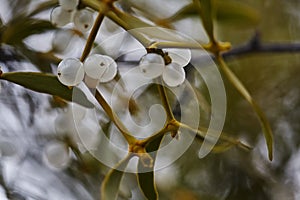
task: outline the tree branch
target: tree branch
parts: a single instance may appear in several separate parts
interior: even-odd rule
[[[239,56],[247,54],[256,53],[291,53],[300,52],[300,43],[262,43],[259,32],[256,32],[252,39],[247,43],[243,45],[236,47],[229,51],[222,54],[224,58],[227,58],[235,56]]]

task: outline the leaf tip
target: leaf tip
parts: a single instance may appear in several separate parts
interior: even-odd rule
[[[271,143],[268,149],[268,155],[269,161],[273,161],[273,150],[272,143]]]
[[[269,160],[272,161],[273,161],[273,154],[271,153],[269,153]]]

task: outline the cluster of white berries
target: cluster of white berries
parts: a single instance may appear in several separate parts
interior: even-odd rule
[[[164,81],[167,85],[171,87],[175,87],[180,85],[184,82],[185,78],[185,72],[183,68],[184,67],[188,64],[191,59],[191,54],[190,50],[184,49],[168,49],[168,54],[172,61],[170,64],[166,65],[162,56],[158,54],[154,53],[149,53],[143,56],[140,61],[139,66],[141,70],[145,77],[152,79],[156,78],[162,75],[162,77]]]
[[[91,10],[87,9],[83,9],[77,10],[77,7],[79,3],[79,0],[59,0],[59,6],[53,9],[51,15],[51,22],[58,27],[62,27],[71,22],[73,22],[76,29],[80,31],[81,32],[86,32],[90,30],[93,24],[93,13]]]
[[[97,85],[100,81],[102,83],[111,81],[115,77],[117,73],[117,63],[110,57],[105,55],[97,54],[93,54],[86,59],[84,63],[79,60],[75,58],[68,58],[64,59],[59,63],[57,71],[59,81],[63,84],[67,86],[74,86],[79,84],[84,78],[85,73],[88,80],[89,79],[95,80]]]

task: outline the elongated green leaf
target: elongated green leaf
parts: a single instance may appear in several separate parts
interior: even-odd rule
[[[106,16],[110,18],[113,21],[128,31],[133,29],[145,27],[151,27],[151,25],[144,22],[138,18],[123,12],[116,9],[114,12],[108,12]],[[134,36],[139,42],[146,47],[148,47],[151,43],[152,41],[147,38],[143,35],[137,31],[133,31],[129,33]]]
[[[52,7],[56,7],[54,6],[58,5],[58,1],[56,0],[50,0],[48,1],[42,2],[35,7],[35,9],[33,9],[33,10],[29,15],[29,16],[33,16],[41,12],[51,8]]]
[[[222,1],[224,0],[216,0],[214,6],[215,6],[216,18],[217,21],[222,24],[226,24],[241,27],[250,26],[254,26],[258,24],[260,17],[259,12],[252,7],[245,4],[241,2],[230,0]],[[194,6],[194,4],[189,4],[184,7],[178,11],[172,16],[166,20],[172,22],[180,20],[184,18],[193,17],[197,16],[197,14],[202,13],[201,10],[197,10],[197,7]]]
[[[51,30],[55,29],[55,28],[49,21],[36,19],[27,17],[25,15],[21,15],[17,17],[12,19],[9,23],[4,26],[6,27],[2,29],[1,38],[1,42],[8,44],[16,45],[20,45],[25,38],[34,34],[38,34]]]
[[[213,1],[211,0],[194,0],[194,5],[196,6],[197,10],[201,17],[203,25],[210,39],[210,41],[214,43],[215,41],[213,30],[213,9]]]
[[[253,148],[236,139],[229,136],[228,135],[230,134],[222,132],[220,136],[218,136],[219,140],[220,140],[221,144],[215,144],[212,149],[215,152],[221,152],[222,148],[225,151],[231,147],[235,146],[241,149],[248,151],[252,149]],[[197,132],[196,138],[200,140],[202,142],[207,134],[209,133],[210,135],[208,136],[214,138],[215,133],[218,134],[218,132],[213,130],[208,130],[207,128],[199,127],[199,129]],[[194,130],[193,132],[195,132]]]
[[[139,185],[142,191],[146,198],[150,200],[154,200],[158,199],[158,195],[155,184],[154,179],[154,168],[145,166],[144,165],[141,161],[142,160],[139,160],[138,165],[138,171],[140,172],[138,175],[138,179]]]
[[[17,84],[34,91],[53,95],[58,96],[68,101],[73,101],[72,94],[73,94],[73,90],[79,90],[75,92],[77,96],[78,95],[75,101],[77,103],[82,105],[86,107],[92,108],[94,107],[92,103],[88,100],[84,93],[75,87],[71,89],[64,85],[60,83],[55,75],[36,72],[11,72],[7,73],[3,73],[0,77],[0,79],[6,80]]]
[[[252,7],[251,7],[246,4],[236,1],[228,0],[224,1],[222,0],[218,0],[216,3],[216,14],[217,20],[221,23],[230,25],[249,26],[254,26],[258,24],[260,17],[259,12]]]
[[[149,166],[145,166],[141,159],[139,159],[138,166],[138,179],[139,185],[144,195],[150,200],[154,200],[158,199],[158,195],[155,184],[154,179],[154,166],[157,153],[157,149],[158,150],[160,145],[163,138],[163,134],[162,136],[156,138],[146,146],[146,151],[150,153],[149,154],[153,160],[153,165]]]
[[[268,150],[268,154],[269,160],[273,160],[273,134],[269,123],[264,113],[261,109],[257,104],[248,91],[244,86],[242,83],[230,69],[224,61],[222,57],[220,56],[219,55],[218,59],[221,68],[229,80],[243,97],[250,103],[257,115],[261,124],[264,135],[266,142]]]
[[[53,72],[52,71],[51,63],[52,64],[58,65],[61,60],[57,57],[51,52],[39,52],[27,47],[28,46],[23,45],[21,47],[20,45],[19,51],[23,53],[21,54],[27,58],[25,59],[27,59],[38,68],[41,72],[49,73]]]
[[[197,13],[202,11],[200,9],[198,12],[196,6],[192,3],[190,4],[189,4],[185,6],[179,10],[173,15],[167,19],[167,20],[172,22],[180,20],[185,18],[194,17],[198,15],[200,13]]]
[[[123,23],[118,25],[120,25],[127,30],[137,28],[147,27],[151,27],[151,25],[143,21],[136,17],[124,12],[118,11],[120,10],[115,10],[114,13],[116,16],[124,22],[124,26]],[[108,13],[108,17],[115,21],[116,18],[115,18],[113,14]]]
[[[232,148],[233,146],[233,145],[229,143],[224,143],[226,144],[215,145],[212,150],[213,153],[222,153]]]
[[[117,199],[119,190],[119,188],[122,178],[124,174],[124,171],[127,166],[129,161],[130,161],[131,156],[127,156],[127,157],[117,164],[114,168],[110,170],[108,174],[106,175],[101,187],[101,199],[104,200],[113,200]]]

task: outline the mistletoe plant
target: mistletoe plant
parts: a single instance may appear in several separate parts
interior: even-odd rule
[[[35,54],[43,61],[43,65],[37,64],[41,72],[1,72],[0,78],[23,86],[31,90],[56,96],[56,101],[61,102],[63,107],[65,101],[73,102],[68,112],[57,118],[56,127],[58,132],[79,132],[75,135],[67,136],[67,143],[51,143],[45,147],[45,158],[50,165],[55,168],[66,168],[70,162],[70,150],[80,159],[86,150],[92,154],[97,149],[101,151],[103,155],[111,155],[110,146],[102,147],[104,138],[113,141],[113,135],[109,136],[110,129],[105,128],[107,124],[116,128],[115,132],[120,134],[118,145],[123,146],[122,153],[127,152],[125,156],[121,154],[115,161],[110,162],[114,157],[104,159],[112,169],[106,173],[101,188],[101,200],[117,199],[120,184],[124,173],[131,171],[126,169],[134,158],[138,158],[134,171],[137,175],[140,188],[146,198],[151,199],[158,199],[158,193],[155,185],[154,176],[157,157],[164,147],[163,141],[177,141],[178,149],[186,134],[207,146],[201,157],[205,156],[210,150],[217,151],[224,151],[234,146],[246,150],[252,149],[250,147],[220,130],[199,126],[199,118],[194,118],[193,114],[188,116],[196,125],[183,121],[183,110],[178,111],[178,104],[182,104],[177,95],[185,95],[184,91],[178,92],[179,88],[184,88],[188,86],[195,95],[200,106],[207,102],[203,99],[194,82],[188,83],[187,78],[192,73],[190,69],[199,62],[204,62],[209,57],[211,63],[215,63],[229,81],[253,108],[260,122],[267,146],[269,160],[273,159],[273,136],[272,131],[264,113],[241,82],[226,64],[224,57],[231,47],[230,43],[219,41],[215,35],[214,20],[222,19],[222,15],[227,15],[231,5],[239,7],[231,15],[246,18],[253,21],[257,20],[255,12],[242,4],[215,0],[195,0],[166,19],[156,19],[148,10],[131,2],[111,0],[60,0],[44,2],[40,4],[32,11],[26,15],[24,30],[17,33],[12,30],[18,25],[14,23],[2,27],[1,42],[8,44],[15,44],[30,35],[27,30],[42,32],[57,29],[52,42],[52,51],[44,53],[35,52],[26,48],[22,42],[18,43],[19,47],[24,50],[25,54]],[[144,88],[133,92],[139,91],[140,95],[153,91],[158,94],[164,112],[149,111],[150,119],[156,123],[163,122],[162,126],[154,131],[150,128],[144,130],[145,134],[132,131],[124,117],[125,113],[135,114],[141,111],[134,98],[126,93],[126,75],[119,66],[121,62],[130,63],[125,55],[117,57],[105,49],[105,44],[110,43],[119,47],[124,40],[129,49],[130,43],[139,43],[142,54],[135,54],[138,60],[134,78],[136,88]],[[209,42],[200,44],[192,39],[172,31],[172,22],[189,16],[196,15],[200,17]],[[97,42],[96,37],[107,19],[114,23],[115,28],[121,28],[126,31],[105,43]],[[85,39],[85,45],[80,57],[64,56],[64,53],[75,36]],[[127,111],[116,109],[113,105],[123,97],[129,107]],[[37,20],[32,17],[48,9],[52,10],[48,20]],[[97,123],[87,122],[86,116],[88,111],[96,108],[93,117]],[[198,53],[204,52],[205,56],[194,60]],[[102,119],[106,119],[106,123],[102,123],[100,127],[96,126]],[[198,108],[188,112],[200,114]],[[111,96],[111,105],[106,96]],[[116,100],[112,97],[118,92]],[[171,147],[166,152],[175,150]],[[17,19],[23,21],[22,15]],[[55,55],[63,55],[62,59]],[[68,129],[73,125],[73,131]],[[209,113],[209,109],[202,108]],[[184,105],[193,101],[189,100]],[[72,118],[71,122],[67,120]]]

